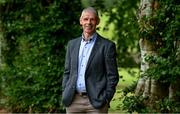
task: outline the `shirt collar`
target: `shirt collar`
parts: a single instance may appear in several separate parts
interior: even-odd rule
[[[86,42],[95,41],[96,37],[97,37],[97,33],[95,32],[96,33],[92,33],[94,34],[90,36],[89,41]],[[82,41],[86,41],[83,39],[85,39],[83,33],[82,35]]]

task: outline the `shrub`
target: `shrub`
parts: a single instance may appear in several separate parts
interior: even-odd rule
[[[2,80],[3,86],[2,90],[5,97],[6,103],[5,101],[4,106],[8,107],[11,112],[62,112],[65,110],[61,104],[61,79],[62,81],[64,62],[66,45],[68,40],[80,34],[79,17],[80,12],[82,9],[80,1],[72,1],[68,0],[64,1],[54,0],[39,0],[41,1],[33,0],[24,0],[26,1],[18,0],[4,0],[0,5],[2,9],[2,15],[3,41],[4,46],[2,50],[3,60],[3,65],[0,70],[0,76]]]

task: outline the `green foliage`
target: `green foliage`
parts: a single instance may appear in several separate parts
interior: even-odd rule
[[[180,69],[180,57],[179,53],[180,45],[180,36],[179,32],[180,22],[180,2],[176,0],[157,0],[157,6],[153,7],[152,10],[151,15],[140,18],[139,22],[140,34],[140,38],[147,39],[145,40],[151,41],[155,49],[156,54],[154,55],[146,55],[145,59],[147,63],[148,63],[150,67],[148,69],[142,76],[146,76],[157,80],[162,83],[167,84],[175,84],[179,83]],[[179,89],[177,89],[177,91],[173,93],[176,94],[176,100],[168,99],[170,98],[165,98],[157,100],[154,104],[152,104],[148,102],[150,104],[145,104],[145,103],[147,99],[144,99],[139,96],[126,96],[124,100],[123,104],[128,112],[151,112],[174,113],[179,112],[179,97],[178,92],[179,94]]]
[[[133,81],[131,85],[128,86],[123,89],[123,92],[125,95],[129,93],[130,92],[134,92],[135,88],[136,90],[137,81]]]
[[[0,76],[2,80],[3,86],[2,90],[6,99],[4,106],[8,107],[12,112],[63,112],[64,108],[61,104],[61,84],[63,72],[65,53],[67,41],[75,37],[81,33],[79,23],[79,16],[82,9],[80,1],[76,0],[77,1],[64,0],[66,1],[52,0],[43,0],[39,1],[35,0],[6,0],[0,4],[2,17],[1,19],[2,23],[4,41],[5,45],[2,50],[3,59],[4,63],[2,67],[1,66]]]
[[[157,6],[153,8],[150,16],[146,16],[142,17],[139,21],[140,34],[140,38],[142,38],[152,42],[153,45],[154,43],[156,55],[151,56],[147,56],[146,55],[145,60],[149,63],[150,67],[143,75],[157,80],[163,83],[169,84],[178,83],[179,78],[180,74],[180,57],[179,52],[180,46],[179,41],[180,43],[180,36],[179,32],[180,22],[180,2],[177,0],[157,0]],[[179,90],[175,92],[176,94],[176,100],[174,100],[167,98],[160,99],[156,101],[155,100],[155,104],[151,104],[152,103],[148,101],[152,98],[144,98],[141,96],[130,95],[130,96],[127,94],[124,99],[123,102],[124,109],[128,111],[129,112],[137,112],[142,113],[146,112],[147,113],[151,112],[151,113],[155,112],[168,113],[175,113],[179,112],[179,94],[178,96]],[[147,101],[149,104],[146,104],[146,101]],[[125,92],[127,93],[127,89]]]
[[[126,110],[128,110],[126,111],[132,113],[135,112],[140,112],[141,113],[148,112],[148,109],[146,107],[144,102],[145,98],[141,96],[130,95],[126,95],[125,97],[124,95],[123,105],[123,109]]]
[[[137,67],[137,63],[134,60],[133,55],[138,52],[138,28],[136,16],[136,11],[138,7],[138,4],[139,0],[116,0],[113,6],[105,11],[105,14],[110,17],[109,18],[106,25],[114,23],[114,27],[112,39],[117,43],[118,62],[119,66],[124,67]],[[107,26],[104,29],[105,31],[108,30]]]
[[[131,113],[154,113],[152,112],[157,113],[157,112],[164,113],[178,113],[180,110],[180,103],[176,101],[180,100],[179,99],[173,100],[166,97],[167,98],[157,100],[153,105],[150,103],[149,102],[150,97],[144,97],[141,95],[135,95],[133,91],[135,89],[130,89],[135,85],[133,84],[127,87],[123,90],[123,96],[121,96],[122,103],[121,106],[123,110]],[[177,93],[176,96],[179,96],[179,93]]]
[[[147,28],[141,28],[140,32],[140,36],[149,40],[153,42],[154,42],[158,55],[154,56],[147,56],[146,59],[151,65],[151,66],[144,75],[150,76],[162,82],[171,82],[171,83],[175,82],[179,78],[180,72],[180,57],[179,52],[180,46],[179,41],[180,43],[180,36],[179,32],[180,22],[180,4],[178,1],[174,0],[159,0],[159,5],[158,9],[154,11],[153,16],[147,19],[142,18],[141,22],[149,25],[145,27]]]
[[[138,53],[138,28],[136,16],[136,12],[138,5],[139,0],[95,0],[88,0],[86,1],[90,3],[84,3],[86,6],[89,5],[96,7],[99,11],[101,15],[102,14],[107,17],[107,20],[104,28],[101,28],[101,30],[105,33],[110,31],[107,30],[112,29],[112,35],[109,39],[113,40],[117,45],[118,61],[118,65],[122,67],[137,67],[137,63],[135,61],[133,56]],[[113,27],[111,29],[109,25],[113,25]]]
[[[180,103],[176,101],[172,100],[168,98],[163,99],[156,101],[154,105],[152,106],[148,105],[146,101],[149,99],[148,97],[138,96],[129,93],[127,94],[123,97],[123,106],[122,106],[124,110],[128,111],[126,112],[135,113],[133,112],[142,113],[151,113],[155,112],[155,113],[159,112],[164,113],[178,113],[180,110]]]
[[[154,79],[158,80],[163,83],[168,83],[166,82],[172,83],[176,83],[177,79],[179,78],[180,72],[180,64],[178,60],[173,57],[172,59],[172,55],[168,55],[169,57],[167,58],[159,56],[156,56],[146,57],[146,60],[150,62],[152,64],[153,64],[151,68],[146,71],[143,75],[152,77]]]
[[[156,110],[159,110],[159,112],[164,113],[179,113],[180,111],[180,103],[169,99],[170,98],[165,98],[165,99],[158,101],[157,101],[155,106]]]

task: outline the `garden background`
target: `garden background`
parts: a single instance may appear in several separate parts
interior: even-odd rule
[[[180,4],[179,0],[93,0],[74,0],[76,1],[67,0],[0,0],[0,108],[8,112],[35,113],[52,113],[65,112],[64,106],[61,103],[61,85],[63,73],[66,48],[67,42],[72,39],[79,36],[82,32],[81,28],[79,24],[79,19],[81,12],[84,7],[91,6],[95,7],[98,11],[101,21],[97,31],[103,36],[115,42],[117,47],[118,58],[117,56],[120,77],[120,81],[117,87],[116,93],[111,103],[110,113],[129,112],[180,112],[180,106],[179,99],[180,94],[179,90],[180,60],[180,36],[179,32],[180,22]]]

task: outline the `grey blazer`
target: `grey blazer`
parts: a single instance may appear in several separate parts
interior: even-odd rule
[[[116,86],[119,80],[119,76],[117,67],[116,56],[116,52],[115,43],[109,40],[102,37],[98,34],[97,37],[96,41],[93,48],[87,64],[85,75],[86,88],[89,99],[94,108],[100,108],[104,105],[110,102],[114,95]],[[80,43],[82,38],[80,37],[79,37],[68,42],[67,50],[66,54],[65,63],[65,67],[62,85],[63,92],[62,96],[62,100],[63,104],[67,107],[70,106],[73,100],[75,94],[76,88],[76,83],[78,75],[78,58]]]

